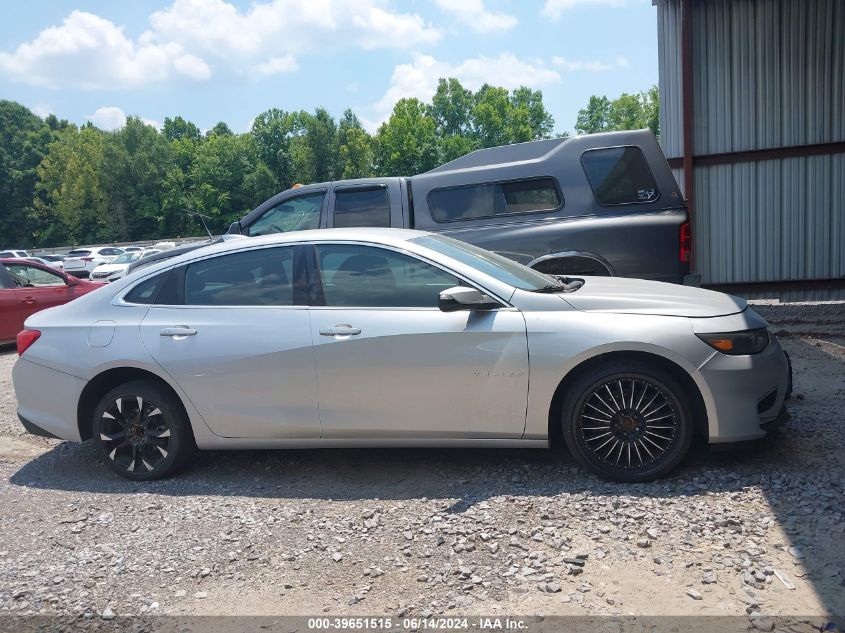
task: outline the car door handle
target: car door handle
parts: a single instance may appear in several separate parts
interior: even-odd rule
[[[28,305],[32,305],[36,303],[36,299],[34,297],[28,296],[21,300],[21,303]]]
[[[197,334],[197,330],[195,329],[184,326],[175,327],[165,328],[160,331],[160,335],[163,336],[176,337],[193,336]]]
[[[361,329],[352,326],[348,324],[339,324],[332,327],[322,328],[319,331],[321,336],[352,336],[361,334]]]

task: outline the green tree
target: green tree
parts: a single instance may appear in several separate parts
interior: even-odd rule
[[[23,106],[15,102],[0,100],[0,237],[0,248],[25,247],[33,245],[33,232],[36,228],[33,221],[34,211],[32,207],[37,179],[37,168],[47,153],[49,145],[54,139],[56,133],[67,127],[67,121],[59,121],[53,114],[43,121]]]
[[[366,131],[358,118],[350,109],[346,109],[338,123],[336,139],[336,145],[338,149],[336,172],[337,177],[343,179],[369,177],[373,175],[374,149],[374,142],[372,138]]]
[[[612,101],[605,97],[594,96],[590,97],[587,107],[579,111],[575,128],[578,133],[594,133],[608,131],[649,128],[657,137],[659,133],[659,96],[657,86],[652,86],[649,90],[636,94],[624,93]]]
[[[411,175],[427,171],[437,165],[437,147],[436,124],[423,103],[415,98],[404,98],[397,102],[389,119],[379,127],[376,139],[376,171],[379,175],[390,176]]]
[[[254,139],[261,159],[273,175],[279,188],[289,188],[293,182],[293,163],[291,153],[290,138],[298,124],[297,116],[274,107],[258,115],[254,120],[251,130],[251,134]]]
[[[590,97],[586,108],[579,110],[575,130],[581,134],[589,134],[603,132],[608,130],[611,107],[611,102],[607,97],[603,96],[600,97],[595,95]]]
[[[180,116],[173,118],[165,118],[162,131],[167,139],[171,141],[179,139],[187,139],[199,140],[201,136],[199,128],[193,123]]]
[[[103,162],[106,133],[87,123],[81,128],[70,127],[59,134],[56,140],[50,145],[48,153],[37,169],[38,179],[33,207],[33,216],[36,224],[35,235],[39,243],[47,245],[86,243],[111,240],[116,237],[107,216],[108,198],[102,188],[100,175]]]

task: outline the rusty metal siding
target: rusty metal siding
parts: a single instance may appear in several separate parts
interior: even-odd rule
[[[699,155],[845,141],[845,0],[693,0],[694,58],[694,155]],[[835,154],[695,167],[696,267],[707,284],[845,277],[845,154]],[[661,144],[669,158],[683,155],[680,49],[680,0],[657,0],[661,105]],[[673,170],[679,182],[683,182],[682,170]]]

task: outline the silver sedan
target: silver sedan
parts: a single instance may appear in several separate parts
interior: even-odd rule
[[[149,266],[71,303],[30,316],[17,342],[20,355],[13,372],[20,420],[30,432],[77,442],[93,438],[109,468],[128,479],[145,480],[166,476],[187,464],[196,449],[404,446],[546,447],[560,435],[581,465],[616,481],[648,481],[666,474],[684,458],[696,433],[712,443],[757,439],[786,418],[783,406],[791,380],[788,361],[764,320],[737,297],[699,289],[648,281],[602,277],[571,279],[547,276],[485,250],[435,234],[387,229],[331,229],[245,239],[204,248]]]

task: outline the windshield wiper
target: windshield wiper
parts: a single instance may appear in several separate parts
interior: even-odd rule
[[[551,293],[560,292],[564,293],[573,292],[583,286],[585,280],[581,279],[554,275],[553,277],[561,282],[559,285],[553,284],[546,285],[532,291],[538,293]]]

